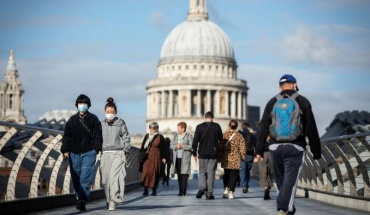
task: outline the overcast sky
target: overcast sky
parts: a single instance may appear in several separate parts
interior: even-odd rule
[[[118,115],[126,121],[130,134],[145,133],[146,105],[146,85],[149,80],[157,77],[156,68],[163,43],[168,34],[179,24],[186,20],[189,4],[189,0],[132,0],[88,1],[74,0],[52,1],[31,0],[27,1],[15,0],[11,1],[0,1],[0,81],[4,77],[10,50],[14,49],[16,65],[25,90],[24,99],[25,113],[30,123],[35,122],[48,111],[56,109],[75,109],[74,104],[76,97],[83,92],[92,99],[91,111],[103,120],[105,100],[110,96],[116,100],[118,107]],[[321,136],[338,112],[360,110],[370,111],[370,0],[289,0],[283,1],[269,0],[207,0],[207,6],[210,20],[223,29],[232,42],[238,67],[238,78],[246,80],[249,88],[247,101],[249,105],[260,106],[262,112],[268,100],[278,92],[278,79],[285,73],[293,74],[297,79],[301,94],[307,97],[311,102]]]

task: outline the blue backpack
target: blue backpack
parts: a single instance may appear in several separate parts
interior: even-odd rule
[[[296,92],[290,96],[286,94],[282,95],[279,94],[274,97],[278,100],[275,104],[271,113],[272,123],[269,128],[271,136],[275,139],[280,142],[290,142],[296,140],[302,133],[302,129],[301,116],[302,112],[296,100],[298,93]]]

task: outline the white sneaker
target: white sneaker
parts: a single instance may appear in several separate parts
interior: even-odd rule
[[[108,210],[111,211],[115,210],[116,208],[116,203],[111,201],[110,203],[109,201],[109,205]]]
[[[233,192],[230,191],[228,194],[229,199],[234,199]]]
[[[228,193],[229,193],[228,188],[225,188],[223,195],[223,198],[229,198]]]

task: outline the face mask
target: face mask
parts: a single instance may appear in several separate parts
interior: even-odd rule
[[[111,121],[112,120],[115,118],[115,114],[105,114],[107,120]]]
[[[79,112],[85,113],[88,109],[88,108],[87,104],[79,104],[78,107]]]

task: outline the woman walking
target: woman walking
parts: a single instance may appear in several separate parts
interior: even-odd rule
[[[146,155],[140,157],[140,166],[141,164],[140,170],[142,171],[141,180],[142,184],[144,187],[144,191],[143,195],[146,196],[148,195],[148,188],[152,188],[152,196],[157,196],[157,189],[159,181],[160,174],[161,168],[161,163],[166,163],[167,153],[166,145],[164,137],[158,132],[159,126],[155,121],[149,125],[149,132],[144,138],[141,146],[140,153]],[[146,159],[141,159],[144,157]]]
[[[178,133],[177,133],[171,146],[174,151],[174,167],[173,172],[178,174],[178,179],[179,191],[178,196],[184,196],[186,195],[188,179],[191,171],[191,152],[192,146],[193,136],[186,132],[186,128],[187,126],[185,122],[180,122],[177,126]]]
[[[124,194],[126,170],[125,171],[126,158],[126,154],[129,153],[131,146],[130,137],[124,120],[116,117],[117,112],[117,108],[113,98],[109,97],[105,106],[105,115],[106,119],[101,122],[102,126],[103,142],[101,162],[100,167],[102,178],[101,179],[105,193],[108,210],[112,211],[116,209],[116,204],[124,202]]]
[[[245,141],[243,137],[237,130],[238,124],[236,120],[231,120],[229,123],[229,128],[224,134],[223,139],[228,140],[221,157],[221,167],[224,168],[224,174],[223,178],[224,186],[224,193],[223,197],[226,198],[233,199],[236,185],[236,182],[239,175],[239,170],[241,167],[241,159],[244,160],[246,159],[246,154]]]

